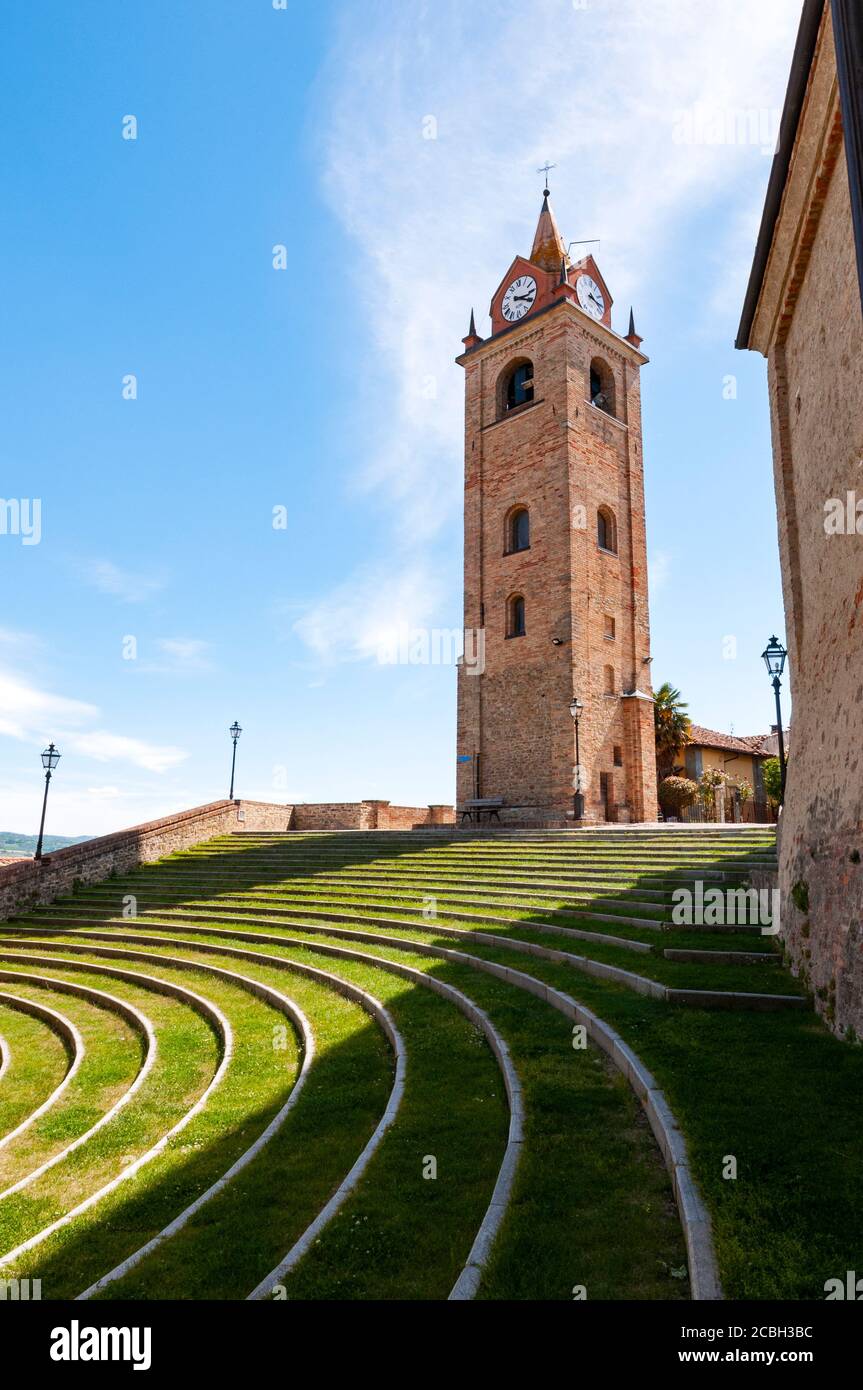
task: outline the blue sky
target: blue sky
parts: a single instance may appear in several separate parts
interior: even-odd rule
[[[774,629],[783,634],[764,362],[732,350],[799,16],[800,0],[653,0],[530,0],[517,8],[502,0],[298,1],[150,1],[144,6],[52,1],[6,9],[0,75],[3,187],[0,497],[41,500],[40,543],[0,533],[0,829],[30,830],[38,823],[41,747],[53,737],[64,755],[52,788],[50,831],[95,834],[227,794],[230,721],[241,720],[238,792],[270,800],[388,799],[413,805],[453,799],[456,674],[449,664],[381,664],[380,644],[392,630],[459,627],[461,604],[462,371],[453,363],[473,304],[483,334],[491,294],[516,252],[528,253],[542,195],[537,166],[552,160],[552,201],[565,238],[601,237],[595,254],[615,301],[615,325],[625,333],[630,302],[651,363],[642,373],[654,677],[680,686],[698,723],[749,734],[769,727],[772,695],[758,654]],[[137,118],[137,140],[122,138],[127,116]],[[136,377],[137,399],[123,399],[127,376]],[[285,270],[274,268],[273,247],[285,246]]]

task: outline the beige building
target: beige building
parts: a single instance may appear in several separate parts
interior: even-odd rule
[[[491,299],[491,335],[481,338],[472,319],[459,362],[465,370],[465,654],[477,645],[471,634],[483,633],[484,658],[459,665],[458,805],[478,798],[501,799],[503,820],[566,825],[577,811],[586,820],[654,820],[657,816],[653,704],[651,685],[639,371],[646,362],[631,315],[625,337],[611,327],[611,294],[592,256],[572,263],[545,196],[530,255],[515,257]],[[575,721],[569,709],[575,697],[581,704],[577,760]]]
[[[738,736],[724,733],[693,724],[690,730],[690,739],[681,754],[683,775],[697,781],[704,771],[718,770],[748,783],[752,788],[754,801],[762,802],[766,801],[762,771],[762,765],[767,758],[775,756],[775,735]]]
[[[796,970],[812,986],[819,1009],[838,1032],[863,1036],[863,533],[863,276],[863,5],[857,0],[807,0],[803,12],[760,234],[737,343],[767,357],[778,520],[793,709],[793,747],[780,832],[780,877],[783,936]]]

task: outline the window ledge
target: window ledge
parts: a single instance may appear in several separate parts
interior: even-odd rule
[[[544,398],[540,398],[509,409],[482,427],[483,431],[493,428],[500,425],[529,411],[544,402]]]
[[[526,636],[526,632],[519,633],[507,633],[504,640],[514,640],[518,638],[522,638]]]
[[[528,545],[522,547],[504,550],[502,553],[504,557],[525,553],[529,551],[531,547]]]
[[[627,424],[614,415],[600,407],[597,407],[592,400],[586,398],[585,402],[597,415],[601,415],[606,419],[619,428],[624,431],[628,430]]]
[[[602,546],[597,543],[597,548],[600,553],[611,556],[615,558],[619,558],[618,552]]]

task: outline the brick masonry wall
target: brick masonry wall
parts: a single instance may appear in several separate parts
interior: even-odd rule
[[[600,773],[608,775],[609,802],[631,820],[657,819],[653,736],[647,737],[642,702],[620,698],[635,686],[650,694],[649,635],[639,373],[640,353],[596,327],[574,306],[562,303],[465,355],[465,628],[485,630],[485,671],[481,674],[459,668],[458,754],[471,757],[457,766],[458,803],[477,795],[477,754],[479,758],[479,794],[544,808],[558,817],[572,811],[575,744],[569,703],[575,692],[585,705],[580,728],[581,761],[587,772],[586,818],[601,820]],[[521,357],[534,364],[534,403],[499,418],[500,377]],[[600,357],[614,380],[615,419],[590,404],[590,364]],[[529,507],[530,549],[505,554],[506,516],[516,504]],[[601,552],[597,540],[598,507],[610,507],[617,522],[617,554]],[[525,597],[526,636],[506,637],[507,601],[516,593]],[[605,666],[613,669],[613,694],[605,693]],[[614,640],[606,636],[607,618],[614,618]],[[623,766],[615,766],[614,748],[621,750]],[[582,507],[586,525],[574,526]]]
[[[863,328],[830,15],[827,7],[751,340],[768,358],[775,483],[789,655],[787,672],[793,700],[787,793],[779,829],[779,876],[783,941],[793,968],[812,990],[816,1006],[835,1031],[863,1036],[863,780],[860,763],[863,746],[863,535],[829,534],[825,531],[825,502],[863,496]]]
[[[152,862],[172,852],[215,836],[243,829],[287,829],[293,808],[265,803],[220,801],[64,848],[44,857],[41,863],[29,858],[0,867],[0,921],[34,906],[49,902],[71,891],[76,881],[87,884],[105,880],[112,872],[124,873],[141,863]]]
[[[450,805],[434,805],[422,807],[400,807],[383,800],[367,800],[359,803],[315,803],[297,804],[294,809],[290,828],[301,831],[330,830],[419,829],[454,824],[454,808]]]
[[[195,844],[223,834],[256,831],[371,829],[420,829],[454,824],[454,807],[440,804],[417,808],[393,807],[388,801],[368,801],[357,803],[286,805],[248,801],[220,801],[61,849],[37,862],[33,858],[13,860],[0,865],[0,922],[72,891],[75,883],[96,883]]]

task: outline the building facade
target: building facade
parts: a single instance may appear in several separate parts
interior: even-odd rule
[[[779,861],[783,938],[794,968],[811,987],[819,1010],[838,1032],[863,1036],[863,531],[863,175],[863,7],[858,0],[807,0],[803,12],[766,204],[737,344],[767,358],[779,535],[793,709],[786,798],[780,822]]]
[[[483,340],[472,322],[458,361],[465,370],[465,552],[464,615],[466,658],[459,667],[457,795],[460,806],[475,798],[503,798],[503,819],[552,824],[572,823],[578,809],[584,820],[654,820],[657,814],[653,708],[651,683],[639,370],[646,362],[631,316],[625,338],[611,328],[611,295],[592,256],[571,263],[550,207],[546,191],[530,257],[516,256],[491,299],[491,334]],[[570,706],[579,700],[577,774],[576,725]]]

